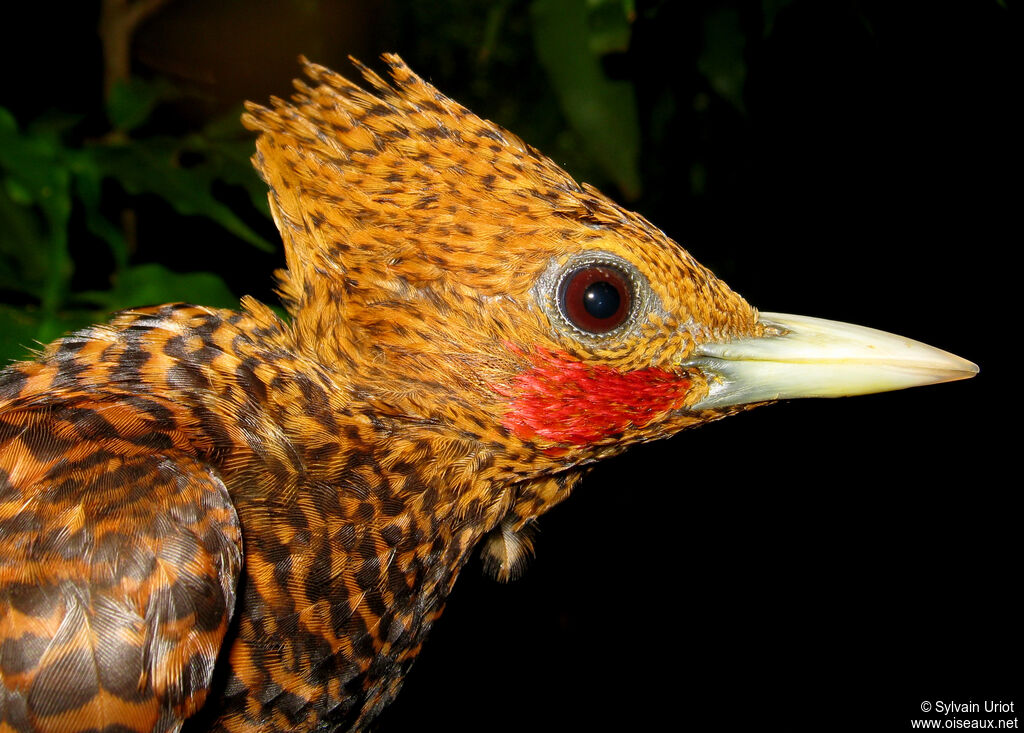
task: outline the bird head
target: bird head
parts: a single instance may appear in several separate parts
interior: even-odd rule
[[[531,478],[616,453],[631,443],[657,438],[759,404],[782,398],[855,394],[968,377],[977,369],[967,361],[910,340],[845,324],[757,311],[657,228],[571,176],[519,138],[452,101],[413,73],[396,55],[386,55],[392,83],[360,65],[370,91],[325,68],[307,62],[304,69],[314,84],[298,81],[291,102],[274,99],[270,108],[249,104],[246,125],[261,132],[254,162],[270,186],[270,205],[286,246],[287,270],[280,273],[281,291],[292,316],[298,346],[350,376],[352,389],[378,413],[436,423],[505,452],[512,477]]]

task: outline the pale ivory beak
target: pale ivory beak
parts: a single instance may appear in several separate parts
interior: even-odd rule
[[[760,313],[760,322],[768,327],[766,336],[699,345],[684,366],[698,367],[709,379],[709,394],[689,409],[698,410],[792,398],[851,396],[970,378],[980,371],[975,364],[949,353],[901,336],[861,326],[804,316],[774,313]]]

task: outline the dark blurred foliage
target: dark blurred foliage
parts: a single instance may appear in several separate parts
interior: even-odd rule
[[[0,101],[0,353],[5,359],[118,308],[173,299],[229,306],[245,293],[273,303],[271,271],[284,263],[259,182],[246,163],[253,141],[236,122],[240,101],[287,94],[299,53],[348,73],[347,54],[369,62],[393,49],[442,91],[520,135],[570,170],[656,222],[757,306],[863,323],[924,340],[979,362],[982,375],[970,382],[852,400],[808,401],[768,408],[634,451],[597,468],[575,497],[543,519],[537,559],[522,581],[499,586],[469,566],[396,704],[384,714],[376,730],[612,730],[663,729],[907,730],[922,700],[1021,699],[1020,536],[1015,361],[1019,184],[1020,6],[1009,0],[965,0],[957,3],[785,0],[752,2],[593,0],[388,0],[176,0],[159,9],[134,35],[131,79],[105,101],[96,3],[24,4],[17,32],[2,48],[5,73]]]

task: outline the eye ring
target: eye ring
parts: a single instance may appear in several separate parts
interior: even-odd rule
[[[627,321],[633,310],[635,296],[631,277],[613,264],[601,262],[585,264],[567,271],[558,284],[558,303],[561,314],[570,325],[586,333],[597,335],[604,335],[619,328]]]

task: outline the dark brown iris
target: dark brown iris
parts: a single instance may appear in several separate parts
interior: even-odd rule
[[[617,268],[606,265],[589,265],[573,271],[563,281],[560,294],[562,312],[572,325],[587,332],[599,334],[609,332],[620,326],[629,315],[631,303],[631,291],[628,278]]]

